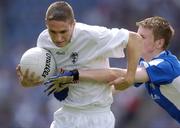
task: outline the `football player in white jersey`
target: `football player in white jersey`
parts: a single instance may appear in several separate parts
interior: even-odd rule
[[[164,109],[168,112],[171,117],[175,119],[180,124],[180,99],[179,101],[180,95],[180,62],[177,57],[167,50],[168,44],[169,46],[170,40],[174,34],[174,30],[167,20],[161,17],[154,16],[156,17],[151,17],[143,20],[137,23],[138,28],[138,32],[143,38],[144,46],[142,54],[142,57],[140,61],[140,65],[137,69],[135,77],[135,82],[136,82],[135,86],[140,86],[143,82],[151,98]],[[115,85],[115,88],[119,90],[123,90],[129,87],[129,86],[121,84],[123,76],[125,75],[127,70],[125,69],[94,69],[92,70],[79,70],[79,74],[80,80],[84,80],[89,79],[96,81],[103,82],[109,82],[109,85]],[[63,74],[59,81],[64,78]]]
[[[76,22],[74,16],[73,9],[68,3],[63,1],[59,1],[51,4],[47,10],[45,20],[47,29],[42,32],[39,36],[37,42],[37,46],[44,48],[50,51],[53,55],[56,61],[58,68],[62,68],[66,70],[70,70],[82,68],[82,69],[107,68],[109,67],[108,57],[124,57],[124,48],[127,48],[127,58],[128,63],[127,68],[127,73],[124,79],[124,83],[131,85],[134,81],[135,74],[139,59],[141,54],[142,44],[142,39],[140,35],[134,32],[129,31],[125,29],[121,29],[115,28],[109,29],[105,27],[96,26],[92,26],[81,23]],[[68,84],[69,88],[68,95],[62,102],[64,106],[58,110],[54,114],[54,120],[50,127],[53,128],[114,128],[115,119],[110,109],[110,107],[113,101],[112,96],[112,92],[111,88],[107,83],[103,83],[89,80],[76,83],[76,87],[72,84]],[[20,66],[17,66],[17,74],[22,85],[26,87],[35,86],[41,82],[35,74],[30,72],[27,70],[25,74],[21,73]]]

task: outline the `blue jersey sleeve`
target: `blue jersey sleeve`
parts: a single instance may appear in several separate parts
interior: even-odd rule
[[[175,75],[172,67],[174,66],[170,64],[172,63],[169,63],[169,62],[162,59],[156,59],[154,60],[153,60],[148,63],[148,67],[146,67],[146,70],[148,74],[150,81],[151,82],[155,84],[167,84],[172,82],[172,80],[176,77]]]

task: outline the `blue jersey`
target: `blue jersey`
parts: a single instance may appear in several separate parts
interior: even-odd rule
[[[176,57],[177,56],[172,55],[171,52],[168,51],[164,51],[160,53],[160,55],[152,59],[150,62],[145,62],[142,58],[140,61],[140,66],[144,66],[146,69],[147,73],[149,77],[149,81],[145,83],[145,86],[153,100],[157,103],[163,108],[176,120],[180,123],[180,63]]]

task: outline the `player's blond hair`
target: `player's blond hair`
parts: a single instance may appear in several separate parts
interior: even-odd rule
[[[173,28],[168,22],[167,20],[163,18],[158,16],[154,16],[154,17],[147,18],[139,22],[136,22],[136,24],[138,27],[141,26],[145,28],[148,28],[153,30],[154,40],[162,39],[162,37],[165,41],[163,48],[166,49],[168,47],[170,40],[173,36],[175,32]]]
[[[57,1],[59,2],[55,2],[51,4],[48,8],[46,13],[45,20],[54,20],[67,22],[66,21],[74,22],[74,13],[72,8],[67,2],[63,1]]]

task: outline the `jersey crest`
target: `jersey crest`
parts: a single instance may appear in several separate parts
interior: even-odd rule
[[[72,52],[70,56],[72,63],[75,64],[78,60],[78,53],[76,52]]]

